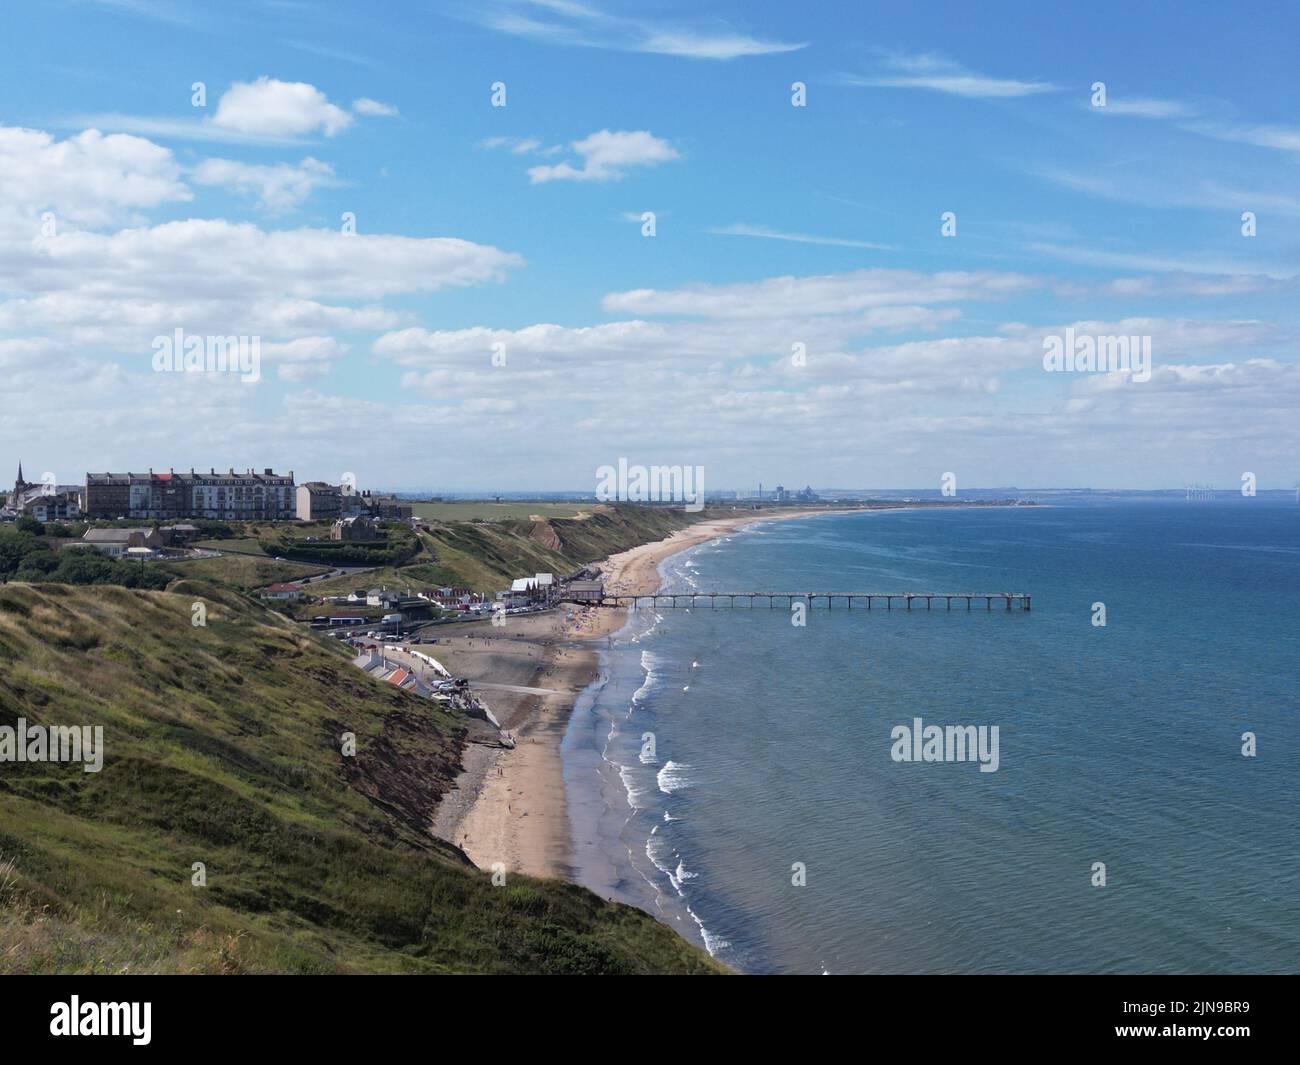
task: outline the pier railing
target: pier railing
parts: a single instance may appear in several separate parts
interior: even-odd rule
[[[694,608],[706,601],[708,608],[738,609],[775,608],[779,605],[788,609],[796,602],[833,609],[838,601],[844,605],[840,608],[853,609],[856,604],[870,610],[880,606],[891,611],[897,602],[899,609],[911,610],[916,603],[924,602],[926,609],[933,609],[936,601],[950,611],[955,601],[968,611],[981,604],[990,612],[995,603],[1009,611],[1015,606],[1024,611],[1031,610],[1031,595],[1023,593],[971,593],[795,592],[754,592],[700,592],[658,593],[643,595],[603,594],[596,598],[561,597],[564,601],[609,608]]]

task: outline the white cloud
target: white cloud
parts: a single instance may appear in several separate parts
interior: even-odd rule
[[[236,82],[221,97],[210,123],[221,129],[262,137],[297,137],[319,132],[330,138],[349,127],[353,120],[350,114],[329,101],[323,92],[308,83],[282,81],[263,75],[252,83]]]
[[[1300,152],[1300,128],[1271,125],[1231,125],[1219,123],[1191,123],[1183,128],[1203,135],[1231,142],[1242,143],[1289,152]]]
[[[1116,98],[1108,95],[1105,107],[1093,107],[1089,102],[1082,105],[1099,114],[1154,119],[1172,119],[1192,117],[1196,112],[1190,105],[1178,101],[1150,98]]]
[[[737,223],[732,225],[708,227],[707,232],[717,235],[761,238],[800,243],[879,250],[895,250],[889,245],[852,239],[818,236],[774,230],[767,227]]]
[[[978,272],[943,272],[928,274],[906,270],[872,269],[837,274],[800,277],[788,276],[723,285],[699,284],[672,290],[641,289],[609,294],[601,302],[606,312],[647,316],[660,315],[687,315],[709,317],[741,317],[802,316],[852,313],[873,307],[1000,298],[1025,292],[1041,285],[1041,280],[1018,273]]]
[[[517,255],[455,238],[414,238],[306,229],[267,231],[248,223],[190,219],[111,233],[69,232],[53,238],[0,240],[0,294],[0,334],[42,333],[80,343],[137,351],[153,336],[180,326],[194,332],[288,340],[344,329],[392,329],[406,317],[371,302],[393,295],[494,281],[523,262]]]
[[[555,44],[668,55],[692,59],[724,61],[745,57],[785,53],[800,50],[808,45],[761,38],[723,26],[712,19],[708,25],[665,24],[641,18],[610,14],[571,0],[484,0],[467,16],[499,32]]]
[[[207,159],[192,171],[191,180],[198,185],[223,187],[241,194],[255,196],[259,207],[269,212],[278,213],[296,208],[318,187],[334,184],[334,170],[330,165],[307,156],[297,165],[283,163],[271,165],[249,164],[232,160],[216,158]]]
[[[66,220],[88,224],[102,224],[127,212],[191,199],[191,193],[180,178],[180,168],[169,150],[136,136],[117,134],[106,136],[92,129],[59,142],[43,131],[12,127],[0,127],[0,210],[18,211],[26,216],[47,209]]]
[[[274,367],[279,380],[297,382],[328,374],[337,360],[346,350],[335,338],[328,336],[310,336],[297,338],[288,342],[263,344],[260,351],[268,366]]]
[[[353,102],[352,110],[357,114],[365,116],[386,117],[393,117],[398,115],[398,108],[367,97],[361,97]]]
[[[891,72],[870,76],[842,75],[839,80],[845,84],[865,87],[914,88],[971,98],[1014,98],[1055,91],[1058,86],[1045,82],[990,77],[967,70],[958,64],[935,55],[892,55],[885,62]]]
[[[561,146],[556,146],[543,150],[540,141],[534,138],[521,138],[501,136],[495,136],[479,142],[479,147],[487,149],[507,148],[513,154],[519,155],[537,153],[545,155],[552,155],[564,150]]]
[[[572,148],[582,159],[581,167],[575,167],[565,162],[550,166],[536,166],[527,171],[533,184],[556,180],[599,181],[618,180],[625,176],[626,170],[633,167],[654,165],[679,158],[679,154],[667,140],[657,137],[646,131],[611,131],[605,128],[571,144]]]
[[[116,132],[136,134],[149,137],[247,145],[277,145],[293,142],[294,138],[282,136],[256,135],[216,126],[207,118],[190,120],[125,114],[118,112],[102,112],[77,115],[68,120],[64,125],[77,128],[93,128]]]
[[[1059,260],[1084,265],[1118,269],[1178,273],[1187,273],[1282,280],[1295,276],[1295,272],[1278,272],[1258,263],[1224,257],[1216,253],[1210,255],[1185,252],[1177,254],[1153,253],[1114,248],[1095,248],[1077,245],[1065,245],[1049,242],[1031,242],[1024,245],[1028,250],[1053,257]]]

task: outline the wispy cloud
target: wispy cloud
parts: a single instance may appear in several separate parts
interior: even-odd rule
[[[513,154],[519,155],[536,154],[547,156],[558,154],[564,150],[563,146],[557,145],[544,148],[538,139],[530,137],[518,137],[494,136],[479,142],[478,147],[488,149],[506,148]]]
[[[767,227],[737,223],[732,225],[708,227],[707,232],[718,235],[769,239],[799,243],[878,250],[895,250],[891,245],[852,239],[829,237],[774,230]]]
[[[84,4],[172,25],[192,28],[201,25],[202,19],[198,13],[186,4],[178,3],[173,0],[79,0]]]
[[[202,119],[188,120],[166,117],[135,115],[116,112],[102,112],[74,115],[57,123],[61,128],[94,129],[112,133],[129,133],[143,136],[216,143],[279,145],[299,143],[299,138],[260,136],[220,127]]]
[[[760,38],[712,21],[708,26],[662,23],[643,18],[609,14],[596,8],[567,0],[487,0],[472,10],[453,12],[500,32],[555,44],[668,55],[703,60],[724,60],[797,51],[807,46],[805,42],[787,42]]]
[[[1037,242],[1026,245],[1029,250],[1061,260],[1083,265],[1112,268],[1236,277],[1240,276],[1274,279],[1286,279],[1296,276],[1294,272],[1277,272],[1262,267],[1255,263],[1247,263],[1222,257],[1193,254],[1165,255],[1131,251],[1098,249],[1079,246],[1067,246],[1045,242]]]
[[[1139,180],[1132,177],[1112,178],[1093,173],[1048,168],[1034,171],[1035,175],[1056,185],[1112,201],[1159,209],[1193,209],[1235,213],[1247,210],[1266,211],[1290,217],[1300,217],[1300,198],[1291,195],[1228,187],[1218,182],[1202,179],[1189,182],[1175,174],[1149,174]]]
[[[838,79],[842,84],[864,87],[922,89],[970,98],[1014,98],[1056,91],[1058,86],[1045,82],[993,77],[971,71],[943,57],[931,54],[917,55],[893,54],[884,61],[885,69],[873,75],[841,74]]]
[[[1300,152],[1300,128],[1271,125],[1238,126],[1224,123],[1191,123],[1183,128],[1216,139],[1238,143],[1243,143],[1290,152]]]
[[[399,113],[398,108],[367,97],[361,97],[353,102],[352,109],[355,114],[374,117],[396,117]]]
[[[1088,109],[1102,115],[1133,117],[1152,119],[1170,119],[1191,118],[1197,113],[1195,108],[1181,101],[1151,98],[1118,98],[1108,97],[1104,106],[1096,107],[1086,103]]]

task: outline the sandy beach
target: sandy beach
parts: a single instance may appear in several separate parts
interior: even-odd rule
[[[570,713],[579,694],[598,676],[598,646],[626,622],[626,610],[565,605],[545,614],[509,617],[500,628],[483,621],[437,628],[437,643],[427,648],[453,675],[466,677],[517,742],[514,750],[496,744],[485,732],[473,734],[464,756],[465,769],[441,804],[431,829],[433,834],[458,844],[481,869],[501,862],[509,872],[570,879],[570,828],[566,811],[561,746]],[[658,564],[666,557],[755,521],[805,516],[810,512],[764,512],[701,522],[660,541],[645,544],[608,558],[602,565],[606,591],[621,594],[648,594],[659,588]]]

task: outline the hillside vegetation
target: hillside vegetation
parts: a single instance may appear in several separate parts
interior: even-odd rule
[[[488,593],[508,586],[512,578],[545,571],[565,576],[590,563],[646,542],[659,540],[708,516],[708,512],[689,514],[677,509],[619,505],[605,506],[586,516],[566,518],[429,522],[427,530],[419,534],[423,549],[407,566],[386,569],[359,579],[351,575],[313,585],[313,593],[324,595],[345,593],[361,586],[387,585],[422,587],[448,584]]]
[[[105,751],[102,771],[88,774],[79,763],[0,763],[0,973],[242,972],[478,972],[613,973],[718,971],[707,956],[638,910],[604,901],[580,887],[509,874],[500,888],[453,846],[428,836],[429,817],[459,768],[463,724],[434,705],[374,681],[351,665],[345,652],[236,592],[193,580],[159,591],[49,584],[0,586],[0,725],[101,725]],[[355,757],[341,753],[344,732],[356,736]],[[206,627],[192,626],[194,603],[207,610]],[[207,886],[193,886],[194,863],[204,863]]]

